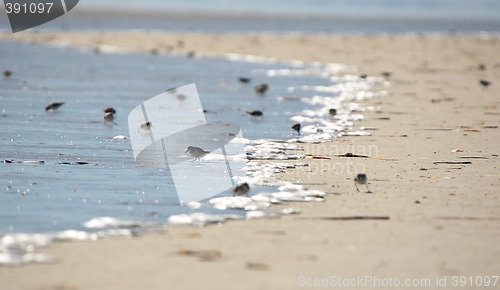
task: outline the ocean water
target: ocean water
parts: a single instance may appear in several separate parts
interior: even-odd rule
[[[152,0],[146,1],[96,0],[80,1],[77,7],[62,17],[33,29],[56,31],[62,30],[79,31],[83,30],[106,31],[149,30],[183,32],[240,33],[255,33],[364,34],[436,33],[445,34],[453,33],[466,34],[485,32],[500,33],[500,1],[493,0],[324,0],[262,1],[223,0],[213,1],[168,1]],[[8,20],[5,12],[0,10],[0,30],[10,31]]]
[[[344,134],[365,135],[370,133],[355,130],[354,122],[363,116],[352,111],[363,110],[357,101],[374,96],[372,86],[386,84],[383,80],[370,77],[363,79],[353,75],[341,76],[339,72],[349,70],[341,65],[306,65],[299,62],[287,63],[235,55],[226,59],[140,54],[103,53],[92,50],[0,41],[1,67],[12,70],[13,76],[0,78],[0,234],[0,265],[36,261],[40,257],[27,258],[28,249],[60,239],[89,239],[109,235],[131,234],[133,230],[168,223],[199,225],[231,219],[240,219],[295,212],[291,210],[275,212],[270,204],[288,201],[322,201],[324,193],[305,189],[301,186],[280,182],[274,176],[285,168],[296,166],[275,161],[304,158],[299,154],[287,154],[285,149],[301,149],[292,141],[311,142],[334,139]],[[166,169],[141,167],[135,164],[130,139],[115,138],[130,135],[128,117],[129,112],[144,101],[169,89],[196,83],[207,121],[223,119],[239,124],[242,135],[239,141],[244,144],[243,161],[247,165],[244,171],[235,172],[235,181],[251,183],[251,197],[233,198],[230,189],[208,200],[180,204]],[[189,183],[197,183],[196,175],[208,173],[215,159],[209,155],[198,163],[190,163],[197,174],[187,177]],[[118,111],[113,124],[104,122],[102,108],[110,105]],[[252,86],[267,82],[271,88],[263,95],[256,95]],[[60,109],[52,113],[45,112],[45,106],[53,102],[66,102]],[[289,126],[294,122],[302,123],[302,136],[292,131]],[[265,117],[251,118],[244,110],[261,110]],[[250,77],[251,83],[245,84],[238,82],[237,77]],[[339,114],[333,118],[329,115],[329,108],[336,108]]]
[[[208,1],[198,0],[182,1],[176,0],[172,1],[150,0],[144,1],[102,0],[88,0],[81,4],[87,7],[115,7],[142,10],[153,9],[160,10],[195,11],[230,12],[243,12],[285,14],[309,14],[332,15],[393,17],[438,18],[487,19],[500,19],[500,2],[493,0],[282,0],[272,1],[256,0],[252,1],[238,0],[222,0]]]

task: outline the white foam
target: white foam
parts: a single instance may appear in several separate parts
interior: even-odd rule
[[[202,159],[206,161],[223,161],[227,159],[228,161],[239,162],[246,162],[247,160],[247,155],[243,153],[244,154],[230,155],[225,155],[212,153],[203,157]]]
[[[243,219],[240,216],[232,214],[224,214],[220,215],[200,213],[194,213],[190,214],[173,215],[168,218],[168,223],[172,224],[181,225],[189,225],[204,226],[208,224],[215,223],[222,223],[228,220],[232,220]]]
[[[140,225],[139,223],[131,221],[121,220],[115,218],[109,217],[101,217],[97,218],[94,218],[82,224],[85,228],[94,229],[99,229],[111,227],[119,227],[126,228],[139,227]]]
[[[250,160],[296,160],[305,158],[305,156],[300,154],[288,154],[284,151],[294,148],[292,147],[287,147],[282,143],[276,143],[267,141],[268,142],[252,146],[246,146],[245,148],[247,152],[247,159]]]
[[[353,131],[349,132],[341,132],[340,135],[343,136],[369,136],[373,135],[369,132],[363,131]]]
[[[101,238],[113,236],[131,236],[131,231],[126,229],[121,229],[119,230],[111,230],[92,233],[83,231],[71,230],[46,234],[30,234],[22,233],[10,234],[3,236],[0,240],[0,265],[20,265],[30,263],[52,263],[58,261],[53,257],[40,253],[38,253],[39,249],[45,247],[54,242],[59,241],[83,241],[88,240],[93,241]]]
[[[274,216],[276,216],[277,215],[270,212],[260,211],[251,211],[246,213],[246,219],[256,219],[269,217]]]
[[[209,204],[216,208],[221,210],[232,209],[240,209],[244,210],[249,211],[268,208],[271,204],[269,199],[256,198],[250,197],[244,197],[238,196],[236,197],[222,197],[214,198],[209,200]]]

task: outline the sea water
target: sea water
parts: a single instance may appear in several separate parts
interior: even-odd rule
[[[135,30],[187,32],[234,33],[280,33],[335,34],[396,34],[407,33],[430,34],[447,34],[452,33],[467,34],[485,32],[500,33],[500,1],[494,0],[330,0],[313,0],[247,1],[242,0],[232,1],[221,0],[217,1],[172,1],[152,0],[146,1],[98,0],[81,1],[75,8],[62,17],[32,29],[46,31],[79,31],[83,30],[100,31],[120,31]],[[1,10],[0,17],[0,30],[10,31],[7,15]]]
[[[128,124],[128,113],[142,102],[171,88],[196,83],[207,120],[224,118],[240,125],[248,160],[263,159],[300,159],[304,156],[286,154],[285,150],[298,147],[288,142],[333,140],[353,127],[353,121],[363,117],[351,111],[357,104],[342,104],[347,100],[355,101],[375,95],[370,91],[373,84],[385,82],[381,79],[338,75],[349,68],[335,64],[325,65],[279,62],[235,55],[228,59],[142,54],[101,53],[93,50],[0,41],[1,66],[14,72],[10,78],[0,77],[0,235],[4,235],[0,253],[0,263],[17,263],[24,260],[26,236],[18,234],[45,233],[37,245],[56,239],[93,238],[109,234],[111,230],[169,223],[203,224],[231,218],[238,219],[276,214],[269,205],[287,200],[318,201],[324,193],[306,190],[299,186],[277,182],[261,184],[291,164],[249,163],[249,172],[235,179],[251,182],[253,198],[232,198],[229,191],[216,196],[213,200],[181,206],[164,169],[140,167],[135,163],[130,141],[116,136],[129,136],[129,126],[136,128],[137,124]],[[117,112],[113,123],[103,121],[102,107],[113,106]],[[266,82],[270,88],[264,95],[257,95],[252,86]],[[56,112],[45,112],[45,106],[53,102],[65,102]],[[303,134],[299,135],[289,128],[297,120],[303,124]],[[265,116],[252,119],[244,110],[261,110]],[[338,109],[337,119],[333,120],[328,111],[332,106]],[[192,166],[202,167],[211,161],[208,156]],[[250,84],[240,83],[238,77],[251,78]],[[20,251],[23,255],[11,256]]]

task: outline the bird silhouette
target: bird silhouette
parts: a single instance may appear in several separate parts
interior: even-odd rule
[[[233,194],[235,194],[232,196],[247,196],[249,191],[250,191],[250,188],[247,182],[240,184],[236,186],[232,189]]]
[[[301,124],[299,123],[295,123],[291,125],[291,129],[295,131],[300,135],[301,133],[300,134],[301,128]]]
[[[368,182],[367,175],[363,173],[358,173],[354,179],[355,185],[358,192],[360,191],[357,185],[359,184],[362,185],[364,184],[366,186],[367,190],[366,194],[367,193],[371,193],[371,192],[368,187]]]
[[[263,112],[259,110],[253,110],[249,111],[246,111],[244,112],[253,117],[259,117],[263,116]]]
[[[47,106],[46,106],[45,110],[48,112],[49,111],[54,111],[61,107],[64,103],[65,102],[55,102],[53,103],[52,103]]]
[[[269,88],[268,84],[263,83],[265,84],[261,84],[254,87],[256,93],[260,95],[263,95]]]

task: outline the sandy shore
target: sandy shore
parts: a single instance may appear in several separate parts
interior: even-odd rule
[[[111,239],[89,242],[58,243],[44,251],[61,259],[54,265],[34,265],[0,268],[0,289],[197,289],[294,289],[321,279],[370,277],[381,279],[420,279],[413,283],[430,284],[426,289],[453,289],[453,276],[500,275],[500,199],[498,194],[500,182],[499,158],[500,130],[500,58],[500,37],[484,36],[304,36],[237,35],[96,33],[21,33],[16,35],[2,34],[0,38],[106,48],[115,47],[128,51],[144,51],[204,55],[248,54],[284,60],[302,60],[307,62],[338,63],[357,66],[358,72],[378,76],[382,72],[392,72],[389,96],[368,101],[366,105],[375,107],[359,125],[376,128],[370,137],[346,137],[332,143],[306,146],[306,153],[331,157],[323,160],[306,159],[310,167],[288,171],[281,178],[316,185],[307,185],[331,193],[324,203],[293,204],[302,214],[279,218],[236,222],[202,228],[167,227],[164,232],[132,238]],[[366,168],[373,194],[357,193],[352,181],[354,171],[348,169],[355,164]],[[382,220],[339,220],[334,218],[353,216],[389,217]],[[347,152],[367,154],[372,158],[341,158],[333,155]],[[436,278],[447,276],[446,287],[437,287]],[[479,79],[492,80],[492,85],[483,89],[479,83]],[[440,164],[434,162],[470,162],[470,164]],[[343,289],[374,288],[369,285]]]

